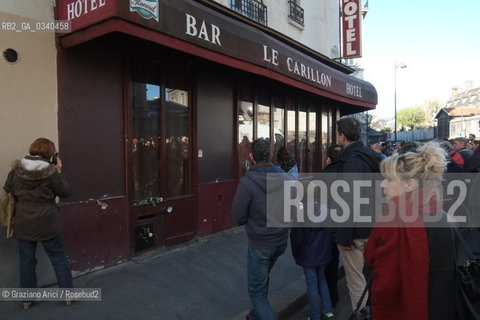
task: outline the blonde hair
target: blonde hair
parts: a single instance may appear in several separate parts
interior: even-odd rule
[[[380,165],[381,174],[386,178],[398,178],[402,181],[407,181],[410,179],[414,179],[420,182],[422,185],[426,183],[432,186],[437,186],[441,184],[442,178],[446,168],[446,153],[444,149],[440,147],[438,143],[433,142],[429,142],[419,148],[418,152],[410,152],[403,154],[396,154],[383,160]]]

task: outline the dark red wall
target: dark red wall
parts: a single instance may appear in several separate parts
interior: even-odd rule
[[[111,265],[129,258],[129,224],[125,186],[124,135],[123,62],[122,50],[115,44],[119,42],[101,39],[66,50],[58,47],[59,135],[59,149],[65,173],[73,191],[71,196],[61,203],[61,213],[64,224],[64,232],[66,248],[74,270],[85,270],[94,267]],[[98,200],[107,204],[108,208],[102,209]]]

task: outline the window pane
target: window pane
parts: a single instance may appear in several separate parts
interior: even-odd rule
[[[284,146],[284,109],[277,108],[273,108],[273,117],[274,135],[273,139],[274,147],[274,159],[276,162],[276,155],[278,151],[278,150]]]
[[[298,136],[299,142],[299,150],[298,148],[299,153],[298,157],[299,161],[299,165],[298,168],[300,172],[305,172],[306,170],[307,147],[307,115],[306,111],[299,111],[298,115],[299,117],[299,128],[298,132],[299,138]]]
[[[258,110],[257,117],[258,115],[257,128],[257,134],[258,138],[265,138],[270,139],[270,108],[267,106],[262,105],[258,105]]]
[[[133,135],[132,142],[134,186],[134,204],[140,204],[149,197],[160,196],[160,167],[161,163],[160,150],[160,86],[156,84],[152,84],[143,82],[132,82],[133,111]]]
[[[253,100],[252,91],[250,87],[245,86],[241,86],[238,104],[238,126],[239,134],[238,132],[239,143],[238,150],[239,156],[239,160],[240,176],[245,175],[246,171],[250,168],[252,164],[249,158],[250,148],[250,144],[253,139]]]
[[[189,128],[189,96],[188,91],[178,89],[166,88],[166,105],[167,131],[166,148],[168,164],[167,179],[167,195],[170,197],[185,195],[189,193],[190,178],[189,165],[191,156],[189,150],[190,135]]]
[[[329,140],[328,141],[329,121],[328,112],[324,111],[322,113],[322,131],[321,136],[322,142],[321,140],[322,146],[322,168],[324,168],[326,164],[327,152]]]
[[[308,171],[313,172],[318,169],[317,168],[316,144],[316,112],[309,112],[309,123],[308,142],[309,146],[308,157]]]
[[[263,138],[270,139],[270,106],[269,95],[264,92],[259,94],[258,100],[257,123],[257,138]]]
[[[295,136],[296,124],[295,111],[293,110],[288,110],[287,113],[287,143],[286,145],[287,149],[292,156],[295,156],[295,147],[296,141]]]

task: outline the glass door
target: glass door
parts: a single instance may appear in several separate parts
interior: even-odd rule
[[[190,96],[185,70],[169,68],[159,63],[138,62],[134,63],[131,85],[131,108],[129,112],[131,149],[129,159],[131,169],[129,182],[132,224],[136,251],[151,247],[183,241],[193,238],[196,204],[196,200],[192,185],[192,132]]]

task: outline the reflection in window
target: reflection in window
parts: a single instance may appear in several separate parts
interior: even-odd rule
[[[287,141],[286,145],[287,149],[292,156],[295,156],[295,147],[296,141],[295,137],[296,125],[295,111],[293,110],[288,110],[287,113]]]
[[[257,138],[263,138],[270,139],[270,98],[269,94],[264,91],[260,91],[258,95],[257,123]]]
[[[190,157],[189,150],[190,135],[189,128],[189,101],[188,92],[183,90],[178,89],[166,88],[166,106],[167,128],[166,149],[168,162],[167,181],[167,193],[169,197],[179,196],[188,194],[190,182],[189,161]]]
[[[270,110],[269,106],[261,105],[259,103],[258,107],[257,118],[257,138],[263,138],[270,139]]]
[[[134,203],[139,204],[144,203],[148,198],[160,196],[160,168],[161,162],[159,141],[160,137],[160,86],[141,82],[132,82],[133,114],[133,135],[132,142],[133,164],[134,188]]]
[[[310,172],[314,172],[317,168],[316,144],[316,113],[314,112],[309,112],[309,117],[308,122],[309,120],[308,141],[309,146],[308,159],[308,171]]]
[[[284,109],[277,108],[273,107],[275,108],[272,108],[273,116],[273,127],[274,135],[273,139],[274,147],[274,159],[272,160],[276,161],[276,155],[279,149],[283,147],[285,138],[284,137]]]
[[[329,120],[328,113],[324,111],[323,113],[322,111],[322,115],[321,122],[322,120],[321,129],[321,133],[322,153],[322,168],[324,168],[326,164],[327,152],[329,141],[328,136]]]
[[[253,140],[253,120],[254,116],[253,105],[253,97],[251,88],[243,85],[240,89],[240,94],[238,104],[239,107],[238,112],[238,135],[239,143],[238,148],[239,160],[240,176],[244,175],[252,165],[252,164],[249,158],[250,149],[250,145]]]
[[[299,138],[299,147],[298,151],[299,153],[298,157],[299,161],[299,168],[300,172],[302,172],[306,171],[307,148],[307,113],[304,111],[299,111],[298,115],[299,119],[298,140]]]

